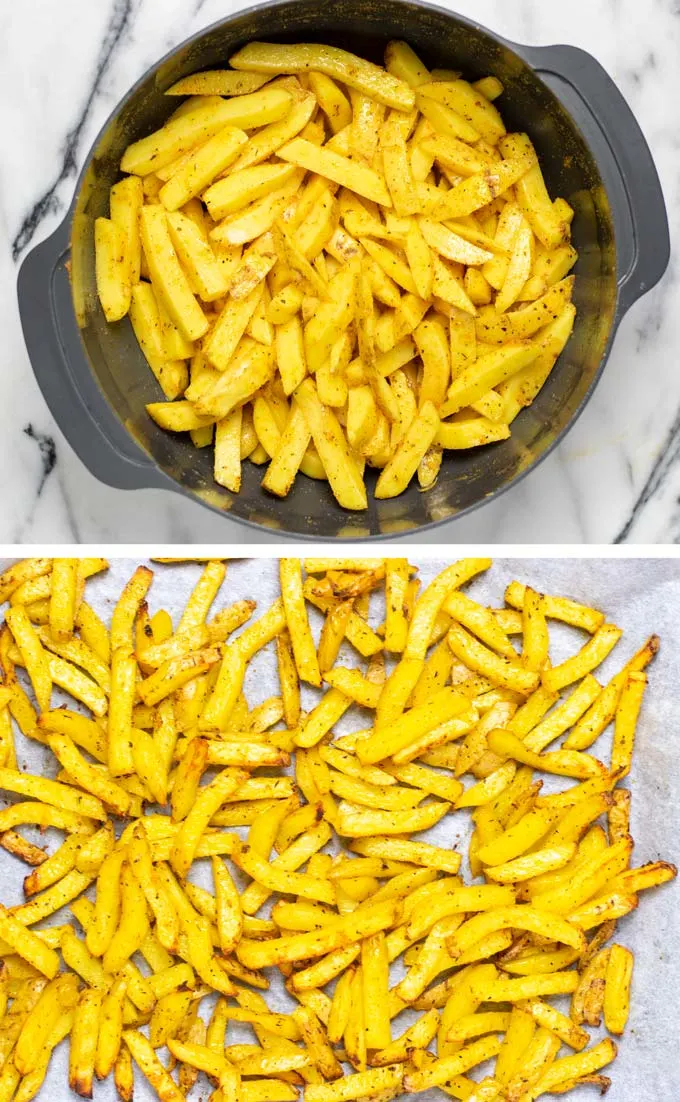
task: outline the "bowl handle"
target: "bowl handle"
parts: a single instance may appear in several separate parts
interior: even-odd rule
[[[632,233],[617,232],[619,297],[618,308],[619,320],[637,300],[654,287],[664,275],[670,261],[670,239],[667,213],[659,177],[648,145],[639,123],[617,85],[598,61],[588,53],[576,47],[559,45],[547,47],[518,47],[518,51],[556,92],[561,99],[577,97],[587,109],[587,117],[577,119],[597,159],[608,192],[617,231],[627,227]],[[565,82],[571,95],[565,98]]]
[[[119,489],[173,488],[173,482],[160,472],[135,443],[113,412],[96,381],[86,358],[73,310],[70,286],[70,220],[68,216],[50,237],[38,245],[25,258],[18,273],[17,290],[20,316],[26,345],[36,379],[52,415],[71,447],[91,473],[102,482]]]

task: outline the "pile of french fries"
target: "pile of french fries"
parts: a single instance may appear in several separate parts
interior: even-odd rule
[[[509,134],[495,105],[504,88],[493,76],[470,84],[452,70],[429,71],[406,43],[387,44],[384,69],[335,47],[250,43],[230,59],[231,69],[196,73],[171,86],[167,95],[187,97],[162,128],[128,147],[120,165],[125,176],[111,188],[110,217],[96,219],[95,234],[98,292],[108,322],[129,316],[141,348],[167,400],[147,405],[149,415],[168,432],[188,432],[195,447],[214,446],[214,481],[236,494],[240,489],[242,460],[269,464],[261,484],[270,493],[285,498],[299,472],[327,482],[340,505],[349,510],[367,509],[365,464],[380,470],[374,495],[389,499],[402,493],[416,475],[423,490],[435,485],[445,450],[461,451],[507,439],[516,418],[539,394],[572,333],[575,315],[572,270],[578,256],[569,239],[573,211],[565,200],[550,198],[533,144],[525,134]]]
[[[627,1021],[633,954],[614,939],[618,920],[636,909],[639,892],[674,878],[677,869],[660,861],[631,868],[629,772],[649,665],[660,643],[653,635],[605,686],[594,673],[623,635],[600,611],[513,580],[501,608],[485,607],[461,588],[492,565],[473,558],[450,565],[420,593],[417,570],[404,559],[280,560],[280,598],[256,615],[256,601],[222,602],[225,563],[208,561],[179,619],[149,608],[153,570],[138,566],[105,623],[87,598],[86,579],[106,569],[105,559],[20,560],[0,577],[0,601],[9,601],[0,635],[0,789],[17,798],[0,811],[1,846],[32,867],[24,882],[25,901],[0,905],[0,1100],[26,1102],[39,1092],[54,1048],[69,1037],[69,1086],[85,1098],[111,1072],[122,1102],[132,1100],[134,1062],[164,1102],[181,1102],[202,1072],[214,1086],[213,1102],[294,1102],[301,1087],[307,1102],[385,1101],[435,1088],[467,1102],[528,1102],[584,1084],[609,1085],[601,1071],[617,1054],[610,1037],[592,1044],[587,1025],[621,1035]],[[276,646],[279,682],[263,702],[250,706],[243,692],[249,662],[269,644]],[[470,814],[474,828],[468,854],[472,882],[464,883],[457,849],[411,837],[445,821],[452,840]],[[552,621],[581,630],[581,648],[556,665],[549,660]],[[55,756],[55,778],[22,770],[26,739],[42,743]],[[64,838],[49,856],[20,833],[25,826],[49,828]],[[273,967],[285,981],[287,1009],[265,1001]],[[591,748],[613,722],[612,760],[602,761]],[[191,875],[196,861],[211,863],[213,891],[198,886]],[[253,1030],[250,1044],[229,1039],[230,1021]],[[352,732],[335,738],[334,727],[344,715],[355,716]],[[384,623],[377,625],[368,604],[384,596]],[[311,711],[302,711],[300,686],[317,697]],[[560,778],[559,791],[543,792],[543,775]],[[552,1004],[552,996],[571,996],[568,1015]],[[56,688],[73,698],[69,706],[55,707]],[[318,645],[309,623],[324,615]],[[487,1072],[479,1083],[467,1074],[483,1065]]]

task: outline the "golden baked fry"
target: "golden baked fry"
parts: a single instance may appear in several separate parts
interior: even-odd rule
[[[38,1093],[56,1046],[69,1038],[68,1085],[83,1097],[112,1072],[120,1099],[131,1100],[135,1065],[163,1102],[182,1102],[200,1074],[215,1088],[214,1102],[295,1102],[300,1087],[307,1102],[383,1101],[436,1088],[480,1102],[529,1102],[591,1081],[604,1088],[616,1047],[610,1038],[592,1044],[588,1026],[624,1034],[630,1009],[634,954],[615,938],[618,920],[636,909],[641,891],[672,881],[678,870],[661,860],[631,867],[630,790],[620,783],[635,776],[635,737],[659,640],[654,635],[603,689],[594,674],[623,633],[594,608],[512,581],[503,610],[487,607],[462,590],[491,560],[466,558],[442,570],[419,595],[417,571],[407,560],[344,557],[279,560],[280,597],[253,619],[255,599],[223,605],[227,562],[207,559],[178,618],[153,607],[153,571],[138,566],[109,613],[85,597],[86,577],[107,567],[105,560],[27,560],[0,574],[0,593],[9,601],[0,635],[0,789],[17,798],[0,812],[0,839],[7,853],[29,864],[23,899],[0,904],[0,1096],[25,1101]],[[572,655],[554,664],[550,620],[565,620],[585,635]],[[260,701],[251,707],[252,659],[266,647],[276,652],[275,684],[260,684]],[[447,839],[457,838],[468,814],[473,827],[468,853],[472,883],[456,847],[420,833],[445,822]],[[54,756],[56,777],[24,771],[26,738]],[[28,826],[51,827],[60,839],[43,852],[21,835]],[[391,62],[414,81],[426,77],[401,44]],[[276,969],[296,1007],[287,1010],[267,996]],[[369,625],[369,597],[384,594],[386,623]],[[615,736],[607,762],[594,743],[611,722]],[[230,1021],[252,1031],[252,1043],[236,1041]],[[211,867],[202,887],[191,874],[206,859]],[[57,708],[55,686],[80,704]],[[478,1085],[466,1074],[495,1060]],[[550,775],[561,778],[559,792],[541,787]],[[569,1016],[550,1000],[570,996]],[[351,721],[342,736],[333,731],[342,716]],[[339,99],[323,84],[328,111]],[[550,748],[563,735],[579,745]]]

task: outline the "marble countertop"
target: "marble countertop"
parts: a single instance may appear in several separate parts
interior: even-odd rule
[[[54,0],[26,0],[0,9],[0,95],[3,141],[0,171],[0,327],[2,338],[2,401],[0,405],[0,543],[131,542],[253,542],[253,531],[173,494],[160,491],[118,491],[102,485],[87,472],[58,431],[36,386],[23,342],[15,294],[16,269],[27,250],[54,230],[71,201],[76,175],[100,126],[131,84],[154,61],[193,32],[244,5],[230,0]],[[588,409],[562,446],[534,473],[498,501],[433,533],[427,543],[680,543],[680,275],[675,257],[663,283],[633,308],[622,323],[606,373]],[[628,99],[642,125],[656,159],[668,203],[673,239],[680,230],[680,145],[676,116],[671,107],[680,91],[680,8],[675,0],[571,0],[566,5],[535,0],[439,0],[515,41],[536,44],[569,43],[586,49],[602,62]]]

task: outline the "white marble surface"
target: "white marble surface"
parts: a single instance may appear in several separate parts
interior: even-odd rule
[[[157,491],[123,492],[102,486],[84,469],[56,428],[33,379],[20,328],[15,293],[16,267],[27,249],[54,230],[71,200],[77,172],[102,122],[135,79],[160,56],[195,31],[244,4],[236,0],[26,0],[15,4],[0,2],[0,117],[3,137],[0,170],[0,327],[2,338],[2,398],[0,408],[0,542],[194,541],[252,542],[254,533],[173,494]],[[568,543],[680,543],[680,276],[675,259],[663,284],[633,308],[621,327],[605,377],[585,415],[557,452],[536,472],[499,501],[436,532],[429,542]],[[536,0],[457,0],[449,6],[516,41],[539,44],[566,42],[593,52],[617,81],[641,121],[657,161],[668,203],[674,240],[680,229],[680,148],[674,104],[680,92],[680,9],[676,0],[575,0],[562,4]]]

